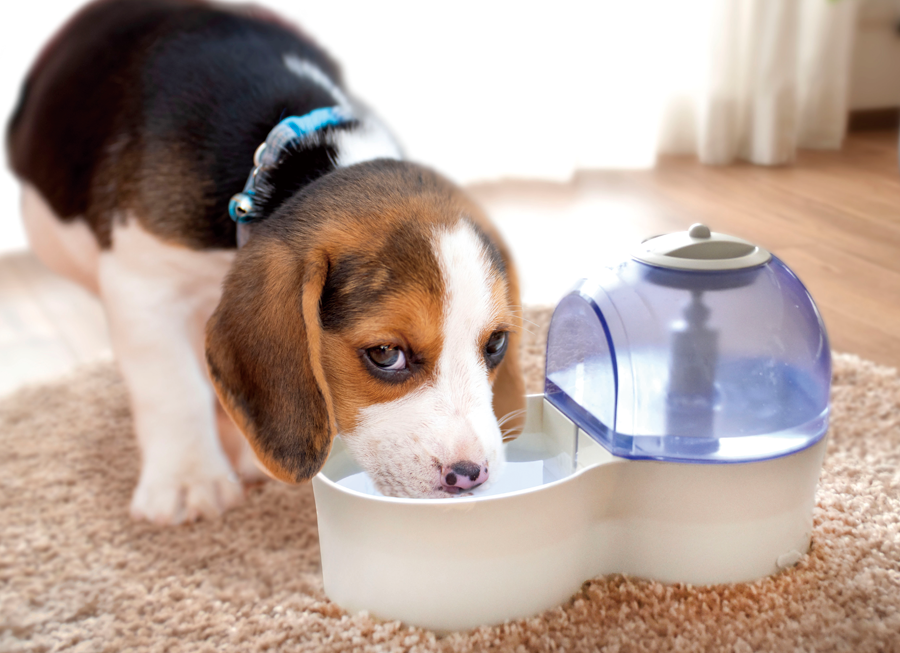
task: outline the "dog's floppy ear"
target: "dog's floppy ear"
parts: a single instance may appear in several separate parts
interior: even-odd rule
[[[336,430],[332,400],[321,363],[321,329],[319,317],[319,302],[327,274],[327,261],[312,254],[294,254],[287,245],[274,238],[253,238],[239,253],[225,284],[219,306],[207,324],[206,353],[211,378],[222,405],[247,438],[259,460],[273,476],[285,482],[296,483],[309,479],[317,473],[327,459]]]

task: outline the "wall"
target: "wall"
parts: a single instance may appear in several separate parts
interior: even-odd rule
[[[900,0],[864,0],[860,8],[858,26],[851,77],[850,106],[851,111],[900,107]]]

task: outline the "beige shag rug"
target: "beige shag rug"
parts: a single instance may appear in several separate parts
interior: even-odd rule
[[[138,472],[138,453],[133,440],[124,387],[111,364],[94,366],[57,383],[21,391],[0,402],[0,651],[593,651],[628,652],[665,650],[692,651],[900,651],[900,379],[897,372],[847,355],[835,356],[834,411],[827,458],[818,493],[812,549],[793,570],[754,583],[705,587],[660,584],[619,576],[591,579],[565,604],[533,618],[446,636],[342,611],[323,595],[313,496],[310,486],[291,488],[272,482],[251,491],[245,504],[220,519],[167,529],[130,521],[127,506]],[[540,391],[546,311],[530,311],[534,332],[525,344],[530,392]]]

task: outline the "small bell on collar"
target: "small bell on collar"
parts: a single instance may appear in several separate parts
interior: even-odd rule
[[[230,200],[228,209],[230,217],[237,222],[244,222],[253,210],[253,198],[247,193],[242,192],[234,195]]]

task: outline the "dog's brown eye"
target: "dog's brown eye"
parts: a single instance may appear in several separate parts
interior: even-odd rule
[[[391,371],[399,371],[406,368],[406,358],[402,350],[396,347],[385,345],[369,348],[366,352],[368,357],[378,368]]]
[[[491,369],[500,363],[506,351],[508,343],[508,332],[502,331],[492,333],[485,347],[485,358],[489,369]]]

